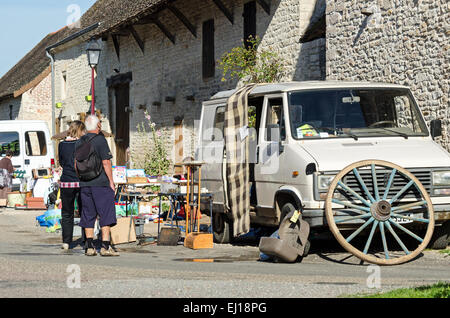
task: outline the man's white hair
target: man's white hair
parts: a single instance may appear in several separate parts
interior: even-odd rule
[[[94,115],[90,115],[86,117],[85,122],[85,126],[87,131],[89,131],[96,130],[99,122],[100,121],[98,117]]]

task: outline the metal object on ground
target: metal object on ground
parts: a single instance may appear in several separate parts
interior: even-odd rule
[[[181,229],[177,227],[173,227],[169,228],[165,228],[161,228],[161,230],[157,244],[157,245],[164,246],[177,246],[179,239],[180,241],[181,235]]]
[[[325,204],[327,221],[331,231],[340,244],[349,252],[362,260],[379,265],[394,265],[403,263],[411,260],[418,256],[428,244],[432,236],[434,228],[434,213],[431,200],[425,188],[417,178],[407,170],[390,162],[378,160],[363,160],[349,165],[336,175],[330,185]],[[399,186],[394,186],[393,180],[399,176],[403,179],[403,183]],[[343,178],[351,174],[356,183],[346,183]],[[380,170],[386,177],[382,185],[379,178]],[[362,233],[368,234],[361,242],[357,242],[359,238],[363,237]]]

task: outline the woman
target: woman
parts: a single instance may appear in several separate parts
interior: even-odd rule
[[[0,200],[4,200],[7,199],[7,193],[12,191],[11,190],[12,180],[12,175],[14,171],[14,170],[11,159],[13,155],[13,151],[7,150],[4,158],[0,160]]]
[[[85,126],[83,122],[77,120],[72,122],[69,128],[67,136],[64,141],[60,143],[58,148],[59,158],[59,162],[63,170],[60,180],[60,195],[62,203],[61,215],[62,217],[61,223],[63,244],[62,249],[68,250],[72,242],[74,222],[74,207],[75,199],[77,200],[79,212],[81,209],[81,201],[79,197],[80,192],[79,181],[77,174],[74,168],[74,158],[75,144],[78,139],[85,134]]]

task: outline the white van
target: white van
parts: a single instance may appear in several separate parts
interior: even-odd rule
[[[48,125],[45,121],[31,120],[10,120],[6,121],[0,121],[0,156],[4,157],[7,150],[11,150],[14,154],[12,159],[12,163],[15,169],[25,171],[25,177],[31,177],[33,169],[50,168],[55,164],[55,154]],[[13,179],[13,188],[17,189],[20,183],[20,179]]]
[[[442,133],[440,120],[433,120],[428,128],[409,87],[385,83],[324,81],[267,84],[256,86],[248,96],[248,109],[251,114],[253,128],[241,135],[241,139],[249,138],[251,204],[249,213],[253,224],[277,226],[285,214],[301,210],[303,219],[309,223],[313,234],[330,230],[342,246],[361,259],[380,264],[394,264],[413,259],[428,244],[434,231],[438,245],[442,248],[448,244],[450,221],[450,154],[433,140]],[[213,217],[214,238],[218,242],[230,241],[231,214],[226,211],[223,162],[224,146],[223,127],[227,101],[235,90],[218,93],[203,103],[196,159],[206,163],[202,170],[202,184],[214,194]],[[382,256],[367,256],[376,240],[380,242]],[[411,239],[421,246],[411,247],[405,242]],[[402,257],[395,257],[396,251],[407,254]],[[362,245],[357,246],[356,239],[362,239]]]

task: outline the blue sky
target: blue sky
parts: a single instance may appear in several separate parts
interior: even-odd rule
[[[0,41],[1,45],[0,54],[0,78],[48,34],[57,31],[66,25],[68,21],[71,21],[78,11],[82,14],[89,9],[96,0],[0,0]],[[68,8],[73,10],[68,12]]]

